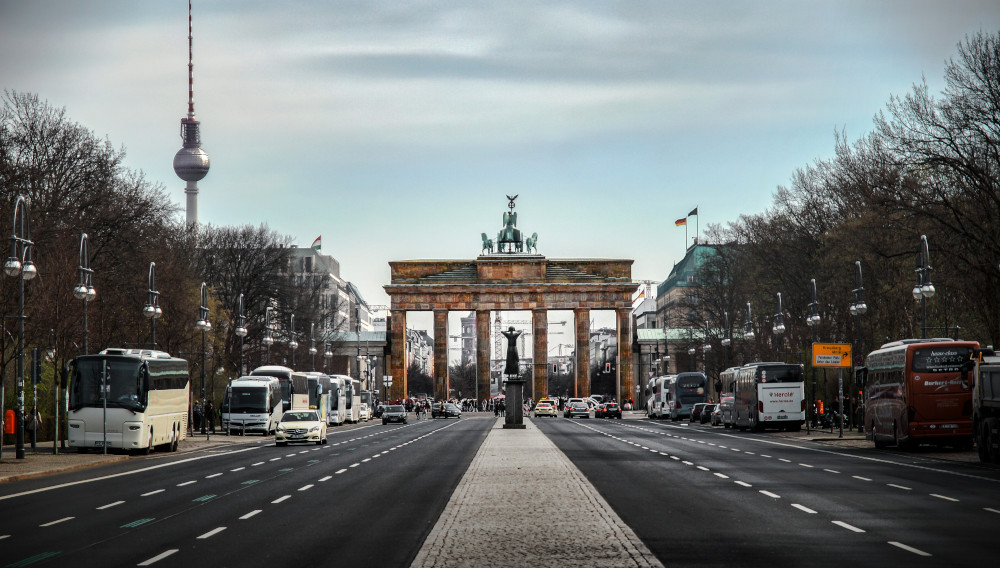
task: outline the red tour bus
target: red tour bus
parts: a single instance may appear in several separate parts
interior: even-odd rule
[[[937,338],[932,339],[909,339],[887,343],[867,356],[865,374],[864,424],[866,436],[878,449],[891,444],[899,447],[910,446],[925,442],[954,445],[961,448],[972,448],[972,381],[962,379],[961,368],[979,346],[978,342]]]

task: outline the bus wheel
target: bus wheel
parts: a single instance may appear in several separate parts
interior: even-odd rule
[[[140,449],[140,453],[143,455],[148,455],[152,452],[153,448],[153,433],[152,429],[150,429],[147,441],[147,444],[145,448]]]
[[[179,432],[175,429],[173,433],[172,439],[169,450],[171,452],[175,452],[178,450],[179,440]]]
[[[875,424],[873,420],[870,425],[870,429],[871,435],[874,445],[876,449],[881,449],[885,448],[887,444],[883,441],[878,438],[875,428]]]

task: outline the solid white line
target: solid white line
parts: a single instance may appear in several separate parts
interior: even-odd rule
[[[153,564],[179,551],[179,549],[171,549],[138,564],[138,566],[148,566]]]
[[[735,483],[748,488],[753,486],[751,484],[743,481],[737,480],[733,482]]]
[[[159,489],[141,495],[141,497],[151,496],[152,495],[160,493],[165,491],[165,489]]]
[[[864,481],[872,481],[872,479],[855,475],[852,475],[852,479],[853,478]]]
[[[110,503],[96,508],[96,510],[103,510],[125,503],[125,501],[115,501],[117,502]]]
[[[807,513],[811,514],[815,514],[818,512],[816,511],[799,504],[792,504],[791,506]]]
[[[271,504],[277,504],[282,502],[290,498],[292,496],[290,495],[285,495],[271,502]]]
[[[210,479],[223,475],[223,473],[214,473],[216,474],[209,475],[204,478],[206,479]]]
[[[863,533],[867,531],[856,527],[845,522],[839,521],[832,521],[832,523],[848,530],[858,533]]]
[[[66,517],[61,519],[60,519],[47,523],[39,525],[39,527],[47,527],[67,521],[74,519],[76,517]]]
[[[959,502],[959,500],[957,499],[942,495],[936,494],[929,494],[933,497],[939,498],[945,500],[953,502]]]
[[[774,493],[768,491],[762,490],[758,491],[763,495],[768,496],[774,498],[780,498],[780,496]]]
[[[986,511],[1000,514],[1000,510],[995,509],[986,507],[988,508],[984,508]]]
[[[912,489],[909,487],[889,483],[891,484],[887,484],[887,486],[892,487],[903,490],[909,491]]]
[[[191,480],[193,481],[189,481],[177,484],[176,486],[178,487],[182,487],[188,485],[193,484],[197,482],[196,480]]]
[[[319,479],[318,481],[320,482],[324,482],[332,478],[332,476],[326,476],[324,477]]]
[[[305,491],[312,488],[315,485],[311,484],[308,484],[298,489],[298,491]]]
[[[238,518],[241,520],[247,520],[263,511],[261,510],[255,510],[240,517]]]
[[[895,546],[902,549],[913,553],[922,556],[927,557],[931,556],[931,554],[898,542],[894,541],[889,541],[888,544]]]
[[[8,535],[0,535],[0,540],[2,540],[10,537],[12,535],[6,534]]]
[[[224,527],[218,527],[210,531],[197,537],[197,539],[206,539],[227,529]]]

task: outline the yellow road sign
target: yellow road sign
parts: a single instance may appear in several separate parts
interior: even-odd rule
[[[812,347],[813,359],[813,365],[819,367],[852,367],[851,344],[824,344],[814,343]]]

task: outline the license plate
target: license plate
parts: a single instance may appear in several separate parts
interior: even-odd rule
[[[944,424],[940,426],[943,429],[957,429],[959,425],[955,424]]]
[[[102,441],[95,441],[94,445],[97,447],[101,447],[104,446],[104,442]]]
[[[788,417],[787,415],[779,415],[778,414],[777,419],[781,420],[785,420],[789,418]]]
[[[290,438],[293,439],[301,439],[305,436],[296,434],[297,435],[291,435]]]

